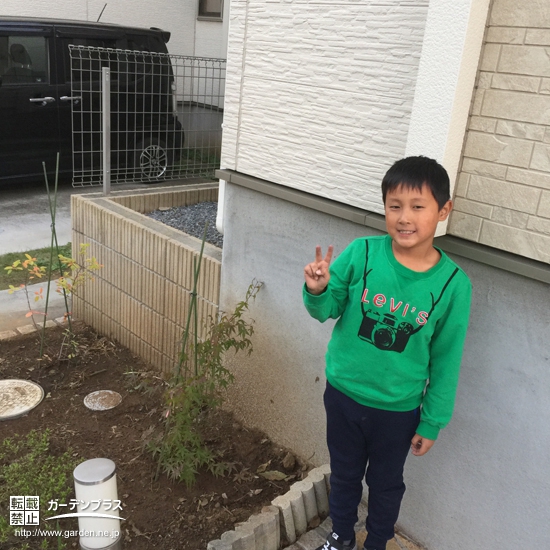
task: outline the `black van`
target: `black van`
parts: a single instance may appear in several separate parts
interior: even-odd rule
[[[100,98],[101,66],[109,66],[111,70],[111,132],[113,173],[124,171],[137,174],[137,180],[154,182],[162,179],[175,161],[183,144],[183,131],[176,115],[173,96],[174,80],[170,63],[165,56],[170,33],[159,29],[144,29],[105,24],[63,20],[5,17],[0,15],[0,182],[35,179],[43,174],[42,161],[46,162],[50,171],[54,169],[56,154],[60,152],[60,172],[69,174],[73,169],[80,174],[101,171]],[[126,54],[100,56],[88,47],[127,50]],[[71,58],[69,48],[77,49],[77,60]],[[155,57],[162,58],[160,63],[155,63]]]

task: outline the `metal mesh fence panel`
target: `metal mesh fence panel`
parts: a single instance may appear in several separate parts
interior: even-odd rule
[[[165,180],[213,175],[220,162],[226,60],[220,59],[200,58],[156,53],[81,46],[69,46],[71,63],[71,85],[73,137],[73,186],[100,185],[103,181],[102,154],[102,116],[101,109],[102,67],[110,67],[111,183],[145,182],[152,183]]]

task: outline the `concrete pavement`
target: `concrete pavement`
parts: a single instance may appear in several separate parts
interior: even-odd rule
[[[32,325],[32,319],[26,316],[29,311],[29,305],[24,290],[20,290],[10,295],[8,290],[0,291],[0,338],[8,336],[10,332],[17,334],[30,331],[35,328]],[[47,282],[43,282],[28,286],[29,299],[31,308],[35,311],[34,318],[37,323],[44,322],[45,298],[47,290]],[[55,283],[52,281],[50,288],[49,303],[48,308],[47,319],[52,322],[56,319],[62,318],[65,313],[65,305],[63,296],[57,293]],[[35,293],[40,292],[41,288],[44,299],[34,302]],[[68,299],[69,309],[71,306],[70,296]],[[28,328],[30,324],[32,329]]]

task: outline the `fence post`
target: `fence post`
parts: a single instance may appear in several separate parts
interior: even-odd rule
[[[110,90],[110,67],[102,67],[102,155],[103,177],[103,195],[109,195],[111,190],[111,123]]]

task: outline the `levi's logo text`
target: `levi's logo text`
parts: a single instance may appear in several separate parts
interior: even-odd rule
[[[378,293],[373,296],[372,304],[380,309],[387,304],[389,305],[389,310],[392,315],[396,313],[402,315],[400,316],[405,317],[410,309],[410,313],[414,313],[417,311],[417,307],[412,306],[408,303],[404,304],[401,300],[398,301],[392,297],[388,300],[384,294]],[[427,311],[419,311],[415,321],[417,325],[422,325],[426,324],[429,314]],[[365,289],[363,293],[361,301],[364,303],[370,303],[368,299],[369,289]]]

